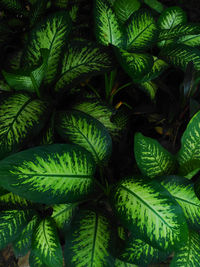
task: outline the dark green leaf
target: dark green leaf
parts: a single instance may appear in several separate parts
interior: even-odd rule
[[[114,3],[114,10],[117,16],[120,21],[120,22],[124,23],[132,14],[140,8],[141,4],[139,0],[116,0]]]

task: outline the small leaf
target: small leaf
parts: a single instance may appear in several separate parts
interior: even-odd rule
[[[22,144],[25,144],[29,137],[33,137],[37,135],[43,126],[45,122],[47,116],[48,108],[49,107],[48,103],[38,99],[31,99],[30,95],[18,93],[7,97],[1,102],[0,111],[0,159],[6,156],[12,152],[18,151]]]
[[[140,8],[141,4],[139,0],[116,0],[114,4],[114,10],[117,16],[121,23],[123,23],[128,20],[131,15]]]
[[[47,218],[42,220],[36,229],[33,235],[32,248],[36,256],[38,256],[41,260],[45,264],[50,267],[62,267],[63,265],[63,261],[62,250],[56,228],[53,222],[50,218]]]
[[[198,266],[200,261],[200,237],[199,233],[192,231],[190,231],[188,240],[186,244],[183,243],[183,245],[180,250],[176,252],[174,257],[170,265],[170,267],[174,267],[191,266]]]
[[[133,264],[137,264],[140,266],[146,266],[152,263],[158,262],[162,262],[164,260],[168,257],[169,253],[160,250],[156,248],[155,248],[142,240],[137,238],[134,238],[133,236],[128,239],[128,240],[124,248],[118,257],[122,260]]]
[[[175,7],[170,7],[165,9],[161,14],[159,18],[157,23],[161,30],[162,29],[169,29],[173,28],[178,25],[181,24],[185,24],[187,21],[187,16],[185,12],[179,7],[177,6],[173,6]]]
[[[178,43],[179,43],[187,45],[193,47],[199,47],[200,45],[200,34],[189,34],[191,35],[187,35],[179,37],[178,40],[175,41]]]
[[[200,166],[200,112],[199,110],[192,118],[188,124],[186,130],[185,130],[181,139],[181,147],[177,155],[177,159],[179,163],[180,167],[180,173],[184,175],[185,175],[192,171],[198,167]]]
[[[23,229],[31,218],[31,213],[33,216],[33,211],[31,210],[8,210],[6,211],[1,211],[0,214],[0,250],[1,250],[6,247],[9,243],[13,242],[20,234]]]
[[[106,164],[111,154],[112,148],[112,141],[110,136],[103,124],[89,115],[80,111],[71,111],[59,112],[57,118],[56,122],[56,126],[57,130],[61,137],[73,143],[81,146],[88,150],[92,154],[94,159],[97,164]]]
[[[171,44],[173,45],[169,45],[160,51],[160,57],[164,58],[168,63],[180,68],[184,70],[185,71],[188,64],[188,63],[192,61],[196,70],[200,70],[200,51],[196,48],[190,47],[186,45],[182,44]]]
[[[89,266],[93,267],[98,266],[106,267],[109,266],[113,266],[111,256],[109,252],[111,248],[111,227],[110,223],[107,218],[103,215],[95,211],[87,210],[81,210],[78,214],[74,219],[71,229],[66,239],[66,243],[64,253],[66,263],[70,263],[70,267],[81,266]]]
[[[62,70],[60,75],[57,80],[55,91],[58,91],[63,88],[73,84],[79,83],[87,77],[102,73],[102,72],[110,70],[112,67],[112,62],[106,49],[98,47],[92,43],[88,43],[77,41],[73,41],[68,46],[62,62]]]
[[[111,6],[104,0],[95,0],[94,12],[95,24],[95,32],[97,40],[100,44],[107,45],[111,44],[117,47],[123,47],[124,45],[123,29],[122,28],[118,21],[118,19],[113,10]]]
[[[160,176],[164,174],[169,174],[173,173],[176,164],[175,159],[172,154],[171,154],[165,149],[160,145],[158,141],[148,137],[143,136],[140,132],[135,134],[134,143],[134,152],[136,161],[139,168],[142,173],[143,174],[151,178],[156,178],[154,177]]]
[[[130,179],[124,179],[117,184],[111,196],[112,205],[117,216],[123,225],[133,233],[153,246],[162,250],[170,251],[179,249],[182,244],[188,239],[188,230],[186,221],[183,212],[178,204],[171,196],[166,189],[154,180],[150,181],[140,178],[131,177]]]
[[[157,37],[157,31],[156,24],[152,15],[147,11],[141,9],[137,11],[133,13],[133,14],[128,21],[126,27],[126,34],[127,40],[126,49],[135,51],[140,50],[148,49],[156,39]]]
[[[116,53],[119,61],[125,72],[131,77],[133,81],[137,83],[138,82],[140,83],[144,76],[149,72],[150,72],[153,66],[154,61],[152,56],[148,54],[136,53],[131,53],[121,49],[120,50],[116,50]]]
[[[0,185],[12,192],[13,192],[34,202],[49,204],[54,204],[70,202],[75,202],[83,199],[93,192],[94,186],[94,181],[93,177],[95,170],[95,165],[91,154],[79,146],[66,144],[54,144],[29,149],[17,153],[0,161]]]

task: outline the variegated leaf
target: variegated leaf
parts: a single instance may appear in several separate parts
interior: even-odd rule
[[[125,262],[125,261],[120,260],[117,258],[115,259],[115,263],[114,267],[139,267],[137,265]]]
[[[138,264],[140,266],[146,266],[150,264],[158,262],[162,262],[164,260],[168,257],[169,253],[160,250],[156,248],[155,248],[142,240],[138,238],[134,238],[133,236],[128,239],[128,240],[124,248],[121,252],[119,256],[120,260],[134,264]]]
[[[48,108],[48,103],[38,99],[33,99],[27,94],[18,93],[7,97],[2,102],[0,106],[0,158],[2,158],[13,152],[18,151],[22,144],[23,144],[27,141],[29,137],[33,137],[36,136],[43,126],[47,116]]]
[[[153,246],[162,250],[168,250],[166,251],[176,250],[188,239],[188,230],[186,221],[182,210],[178,203],[174,200],[166,189],[154,180],[150,181],[140,178],[131,177],[131,178],[122,180],[118,183],[113,191],[112,198],[112,205],[117,216],[123,225],[140,238],[146,241]]]
[[[200,45],[200,34],[192,34],[190,35],[186,35],[179,38],[177,38],[179,39],[175,42],[187,45],[193,47],[199,47]]]
[[[137,83],[138,82],[140,83],[145,75],[151,71],[153,66],[154,61],[152,56],[148,54],[136,53],[131,53],[127,51],[121,49],[116,51],[118,59],[124,70],[132,79],[133,81]]]
[[[124,44],[124,40],[123,31],[122,27],[118,21],[118,19],[109,3],[107,1],[103,0],[95,0],[94,12],[95,26],[95,31],[96,37],[98,42],[104,45],[108,45],[111,44],[117,47],[123,48]]]
[[[67,50],[63,57],[61,74],[59,76],[55,87],[55,91],[58,91],[65,87],[67,87],[72,84],[80,83],[87,75],[87,78],[96,74],[99,74],[112,68],[112,64],[111,57],[109,57],[108,51],[102,47],[98,47],[93,43],[87,43],[78,41],[74,41],[67,46]]]
[[[194,267],[198,266],[200,261],[200,235],[198,232],[190,231],[188,241],[184,244],[183,242],[181,249],[175,253],[175,255],[171,263],[170,262],[170,267]]]
[[[13,243],[13,247],[14,253],[16,258],[25,256],[31,248],[32,239],[33,233],[36,227],[39,222],[39,217],[36,215],[35,215],[23,230],[19,236]]]
[[[160,57],[161,57],[168,62],[168,63],[180,68],[184,70],[185,71],[187,66],[190,61],[192,61],[195,69],[198,70],[200,70],[200,52],[197,48],[188,46],[183,44],[175,44],[177,43],[166,46],[164,49],[162,49],[160,53]]]
[[[153,17],[149,12],[145,10],[139,9],[139,10],[133,13],[133,14],[128,21],[126,27],[126,39],[127,37],[126,45],[126,49],[135,51],[140,50],[148,49],[156,39],[157,37],[157,29],[156,24]]]
[[[65,260],[67,265],[71,267],[79,266],[80,267],[90,266],[93,267],[112,267],[113,265],[112,258],[109,252],[111,248],[111,227],[110,223],[107,218],[103,215],[95,211],[87,210],[81,210],[78,214],[73,221],[72,226],[67,237],[66,238],[66,242],[64,254]]]
[[[161,183],[170,193],[178,203],[181,207],[183,211],[189,226],[195,230],[199,230],[200,228],[200,201],[197,197],[194,191],[194,187],[193,183],[186,178],[177,176],[173,176],[165,177],[165,176],[158,181],[161,182]]]
[[[69,18],[65,12],[59,12],[52,14],[45,18],[37,24],[35,28],[34,27],[30,33],[29,39],[22,59],[22,66],[26,67],[30,67],[34,66],[39,63],[40,55],[40,49],[45,48],[49,50],[48,64],[44,80],[44,84],[49,84],[53,82],[59,70],[59,65],[67,40],[68,35],[71,28],[71,23]]]
[[[73,110],[74,111],[69,111],[59,112],[57,118],[56,122],[56,126],[57,130],[61,137],[71,142],[79,145],[83,147],[89,151],[93,156],[97,164],[106,164],[111,154],[112,148],[112,141],[110,136],[108,132],[101,122],[93,118],[93,117],[82,112]]]
[[[38,256],[37,257],[32,249],[29,257],[29,263],[30,267],[37,267],[35,266],[40,267],[48,267],[48,266],[44,264]]]
[[[176,6],[172,7],[170,7],[165,9],[161,14],[157,22],[160,29],[169,29],[173,28],[178,25],[180,24],[184,24],[187,22],[187,18],[186,14],[180,7]]]
[[[188,124],[186,130],[185,130],[181,139],[181,147],[177,155],[177,159],[179,163],[180,167],[180,173],[184,175],[185,175],[196,169],[200,167],[200,112],[199,110],[192,118]]]
[[[26,150],[13,155],[1,160],[0,165],[0,185],[17,194],[34,202],[53,204],[69,202],[73,202],[84,199],[86,197],[93,191],[94,183],[93,177],[95,170],[95,165],[91,154],[79,146],[66,144],[56,144],[52,145],[47,145]]]
[[[39,257],[41,261],[49,267],[62,267],[63,265],[63,261],[62,250],[57,232],[56,228],[53,221],[52,222],[51,218],[46,218],[41,221],[35,231],[33,235],[32,248],[35,254],[35,255]]]
[[[13,242],[20,234],[23,229],[34,214],[33,210],[8,210],[6,211],[0,211],[0,250],[1,250],[6,247],[9,243]]]
[[[175,169],[176,163],[175,159],[171,153],[161,146],[157,140],[147,137],[144,136],[140,133],[136,133],[134,139],[134,152],[136,161],[139,168],[142,174],[151,178],[156,178],[154,177],[160,176],[164,174],[172,174]]]
[[[139,0],[116,0],[114,3],[114,10],[117,16],[121,23],[123,23],[128,20],[131,15],[140,8],[141,4]]]
[[[76,203],[74,204],[64,204],[54,205],[53,208],[53,212],[51,217],[53,218],[56,223],[56,225],[58,229],[62,229],[70,224],[75,212],[77,209],[77,205]]]
[[[21,197],[17,195],[12,193],[13,192],[7,192],[0,196],[0,210],[1,208],[8,209],[26,209],[31,206],[31,203],[26,200],[26,199]]]
[[[158,91],[158,86],[156,85],[157,84],[151,81],[147,81],[147,82],[140,83],[139,86],[150,98],[151,100],[155,100],[157,89]]]

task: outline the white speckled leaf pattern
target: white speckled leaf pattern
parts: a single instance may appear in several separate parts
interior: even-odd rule
[[[23,229],[31,218],[31,213],[32,215],[34,214],[33,210],[7,210],[5,211],[0,211],[0,250],[4,249],[7,245],[15,240],[20,234]]]
[[[123,47],[124,43],[123,31],[118,21],[118,19],[112,8],[109,4],[109,3],[103,0],[95,0],[94,12],[95,24],[95,30],[96,38],[98,42],[104,45],[108,45],[111,44],[117,47]]]
[[[11,191],[34,202],[38,202],[48,204],[54,204],[78,201],[84,199],[93,191],[94,181],[93,177],[95,170],[95,164],[91,155],[89,152],[77,145],[61,144],[55,144],[51,145],[47,145],[26,150],[15,154],[6,158],[0,162],[0,185],[1,185]]]
[[[29,95],[18,93],[10,96],[4,99],[0,106],[0,158],[7,156],[11,152],[16,152],[20,147],[30,136],[33,137],[38,134],[38,133],[43,126],[46,119],[45,119],[48,107],[47,103],[41,100],[37,99],[32,99]]]
[[[164,174],[172,174],[175,169],[175,159],[171,153],[167,151],[164,147],[162,147],[158,141],[148,137],[146,137],[140,133],[136,133],[134,139],[134,152],[136,161],[139,168],[143,175],[153,178],[160,176]]]
[[[140,50],[140,51],[149,48],[156,39],[157,35],[157,29],[156,24],[153,17],[149,12],[145,10],[139,9],[139,10],[133,13],[133,14],[128,21],[127,25],[126,26],[126,39],[127,37],[126,45],[126,49],[135,51]]]
[[[16,209],[21,208],[26,208],[31,206],[31,203],[29,202],[24,198],[22,198],[17,195],[12,193],[13,192],[9,192],[5,194],[4,193],[1,197],[0,195],[0,210],[2,206],[3,207],[6,207],[4,206],[15,209],[16,207]]]
[[[189,46],[196,47],[200,46],[200,34],[188,34],[190,35],[186,35],[179,38],[178,39],[176,42],[179,43],[181,43]]]
[[[66,242],[64,254],[67,266],[72,267],[77,267],[75,266],[83,267],[87,266],[94,267],[112,267],[111,258],[109,254],[111,235],[111,226],[108,220],[105,216],[98,213],[94,211],[88,210],[83,210],[78,213],[73,222],[72,227],[69,233],[69,236],[66,237]]]
[[[199,266],[200,260],[200,237],[199,233],[192,231],[190,231],[189,236],[187,243],[183,244],[183,245],[180,250],[175,253],[175,255],[170,265],[170,267],[195,267]]]
[[[157,22],[160,29],[170,29],[175,27],[176,26],[180,24],[184,24],[187,22],[187,18],[186,14],[180,7],[176,6],[174,7],[170,7],[165,9],[161,14]]]
[[[94,43],[89,43],[74,41],[68,45],[62,61],[62,69],[55,87],[55,91],[59,91],[66,86],[68,86],[73,83],[79,83],[87,77],[107,71],[112,68],[112,62],[106,49],[98,47]]]
[[[194,191],[194,187],[193,183],[186,178],[177,176],[168,176],[170,177],[163,176],[163,177],[160,181],[162,185],[166,188],[178,203],[181,207],[183,211],[189,226],[195,230],[199,230],[200,228],[200,201],[197,197]]]
[[[117,16],[121,23],[124,23],[134,12],[140,8],[141,4],[139,0],[116,0],[114,4],[114,10]]]
[[[178,153],[177,157],[180,167],[180,173],[184,175],[185,175],[194,170],[198,165],[199,168],[200,156],[200,112],[199,110],[192,118],[188,124],[186,130],[185,130],[181,139],[181,147]],[[195,163],[197,163],[197,166],[195,166]]]
[[[46,73],[44,79],[44,84],[49,84],[53,82],[58,72],[59,68],[59,64],[63,53],[63,49],[65,48],[67,40],[71,27],[71,23],[69,18],[65,12],[59,12],[52,14],[45,18],[37,24],[35,28],[31,30],[29,38],[24,54],[22,58],[22,66],[32,66],[38,64],[40,57],[40,49],[43,48],[49,49],[49,54],[47,68]]]
[[[33,235],[32,247],[34,252],[41,260],[45,264],[49,267],[62,267],[63,265],[63,259],[62,250],[57,232],[56,228],[51,218],[46,218],[41,221],[35,231]]]
[[[110,136],[106,128],[100,122],[89,115],[80,111],[69,111],[59,112],[56,122],[57,131],[63,138],[81,146],[88,150],[93,156],[97,164],[103,164],[107,162],[111,154],[112,148],[112,141]]]
[[[150,181],[140,178],[133,178],[125,179],[118,183],[112,195],[112,205],[116,214],[124,226],[134,233],[139,236],[137,237],[147,241],[153,246],[161,249],[170,251],[178,248],[187,240],[188,234],[188,230],[186,221],[183,212],[178,204],[170,195],[167,190],[154,180]]]

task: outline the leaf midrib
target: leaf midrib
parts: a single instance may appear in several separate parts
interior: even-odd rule
[[[95,212],[95,222],[94,233],[92,247],[91,263],[91,267],[93,266],[94,255],[95,251],[96,238],[97,234],[98,222],[98,216]]]
[[[53,176],[57,178],[61,177],[62,178],[64,176],[68,178],[68,177],[71,178],[87,178],[92,179],[92,175],[77,175],[71,174],[73,175],[67,174],[50,174],[32,173],[34,174],[26,173],[14,173],[14,175],[18,175],[21,176],[19,175],[32,176],[30,177],[36,176],[40,176],[51,177]],[[10,174],[13,175],[13,173]]]

